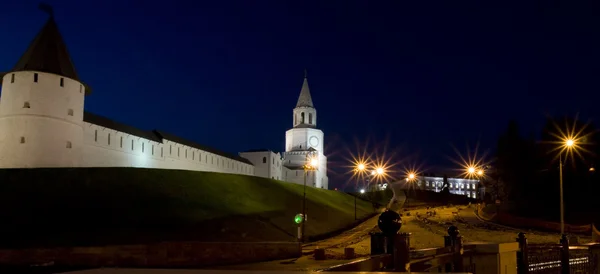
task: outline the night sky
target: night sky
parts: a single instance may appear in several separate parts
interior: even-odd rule
[[[385,148],[394,152],[399,167],[417,165],[423,169],[433,171],[454,165],[448,158],[456,158],[453,145],[466,155],[467,142],[472,149],[478,142],[482,149],[494,149],[497,137],[506,127],[509,119],[518,119],[525,134],[539,134],[546,115],[571,115],[579,113],[581,119],[599,120],[600,10],[598,1],[498,1],[311,1],[256,0],[182,1],[92,1],[56,0],[47,2],[54,7],[56,19],[82,80],[93,87],[93,94],[86,98],[86,110],[143,129],[161,129],[191,140],[229,152],[263,148],[279,151],[284,149],[285,131],[292,126],[292,112],[301,88],[303,73],[307,68],[312,97],[318,112],[318,127],[325,132],[326,154],[330,156],[330,187],[344,186],[343,166],[348,165],[344,158],[357,151],[355,140],[372,142],[369,151]],[[47,15],[37,9],[39,0],[3,1],[0,11],[0,70],[9,71],[47,19]]]

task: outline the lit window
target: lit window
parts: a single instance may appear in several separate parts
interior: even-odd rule
[[[70,149],[71,147],[72,149],[72,143],[69,141],[67,141],[66,144],[66,148]]]

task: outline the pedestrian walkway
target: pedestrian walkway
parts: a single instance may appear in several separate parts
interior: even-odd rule
[[[343,248],[369,239],[369,233],[375,230],[377,226],[378,218],[379,214],[376,215],[368,219],[357,226],[336,236],[323,240],[305,244],[302,247],[302,256],[298,258],[248,264],[228,266],[213,267],[209,269],[250,270],[278,270],[301,271],[306,271],[317,270],[331,267],[340,264],[349,262],[356,259],[348,260],[343,259]],[[332,255],[328,253],[327,259],[322,261],[318,261],[313,258],[315,248],[322,248],[328,250],[334,250],[339,256]]]

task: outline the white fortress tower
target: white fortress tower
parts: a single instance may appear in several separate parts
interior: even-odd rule
[[[80,81],[53,16],[50,10],[50,18],[11,71],[0,74],[2,87],[0,106],[0,168],[80,167],[83,147],[83,125],[84,97],[90,90]]]
[[[318,169],[315,171],[308,171],[307,180],[307,185],[321,188],[328,189],[327,164],[327,157],[323,154],[324,148],[324,135],[322,131],[316,128],[317,124],[317,112],[314,106],[311,96],[306,73],[303,84],[296,106],[293,111],[293,128],[286,131],[286,145],[283,164],[287,169],[285,177],[287,181],[294,182],[300,184],[304,184],[304,173],[303,166],[307,160],[307,155],[312,153],[314,158],[316,157],[318,161]]]

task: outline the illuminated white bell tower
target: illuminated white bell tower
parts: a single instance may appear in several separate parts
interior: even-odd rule
[[[287,181],[291,181],[302,184],[304,180],[302,167],[307,161],[307,155],[312,154],[316,155],[311,157],[316,158],[318,162],[318,169],[315,171],[308,171],[307,185],[326,189],[328,188],[327,165],[327,158],[324,154],[323,132],[316,128],[317,124],[317,112],[314,106],[310,92],[306,72],[301,90],[296,106],[293,110],[293,128],[286,131],[286,151],[284,155],[284,166],[292,171],[286,178]],[[300,173],[295,171],[301,171]]]

